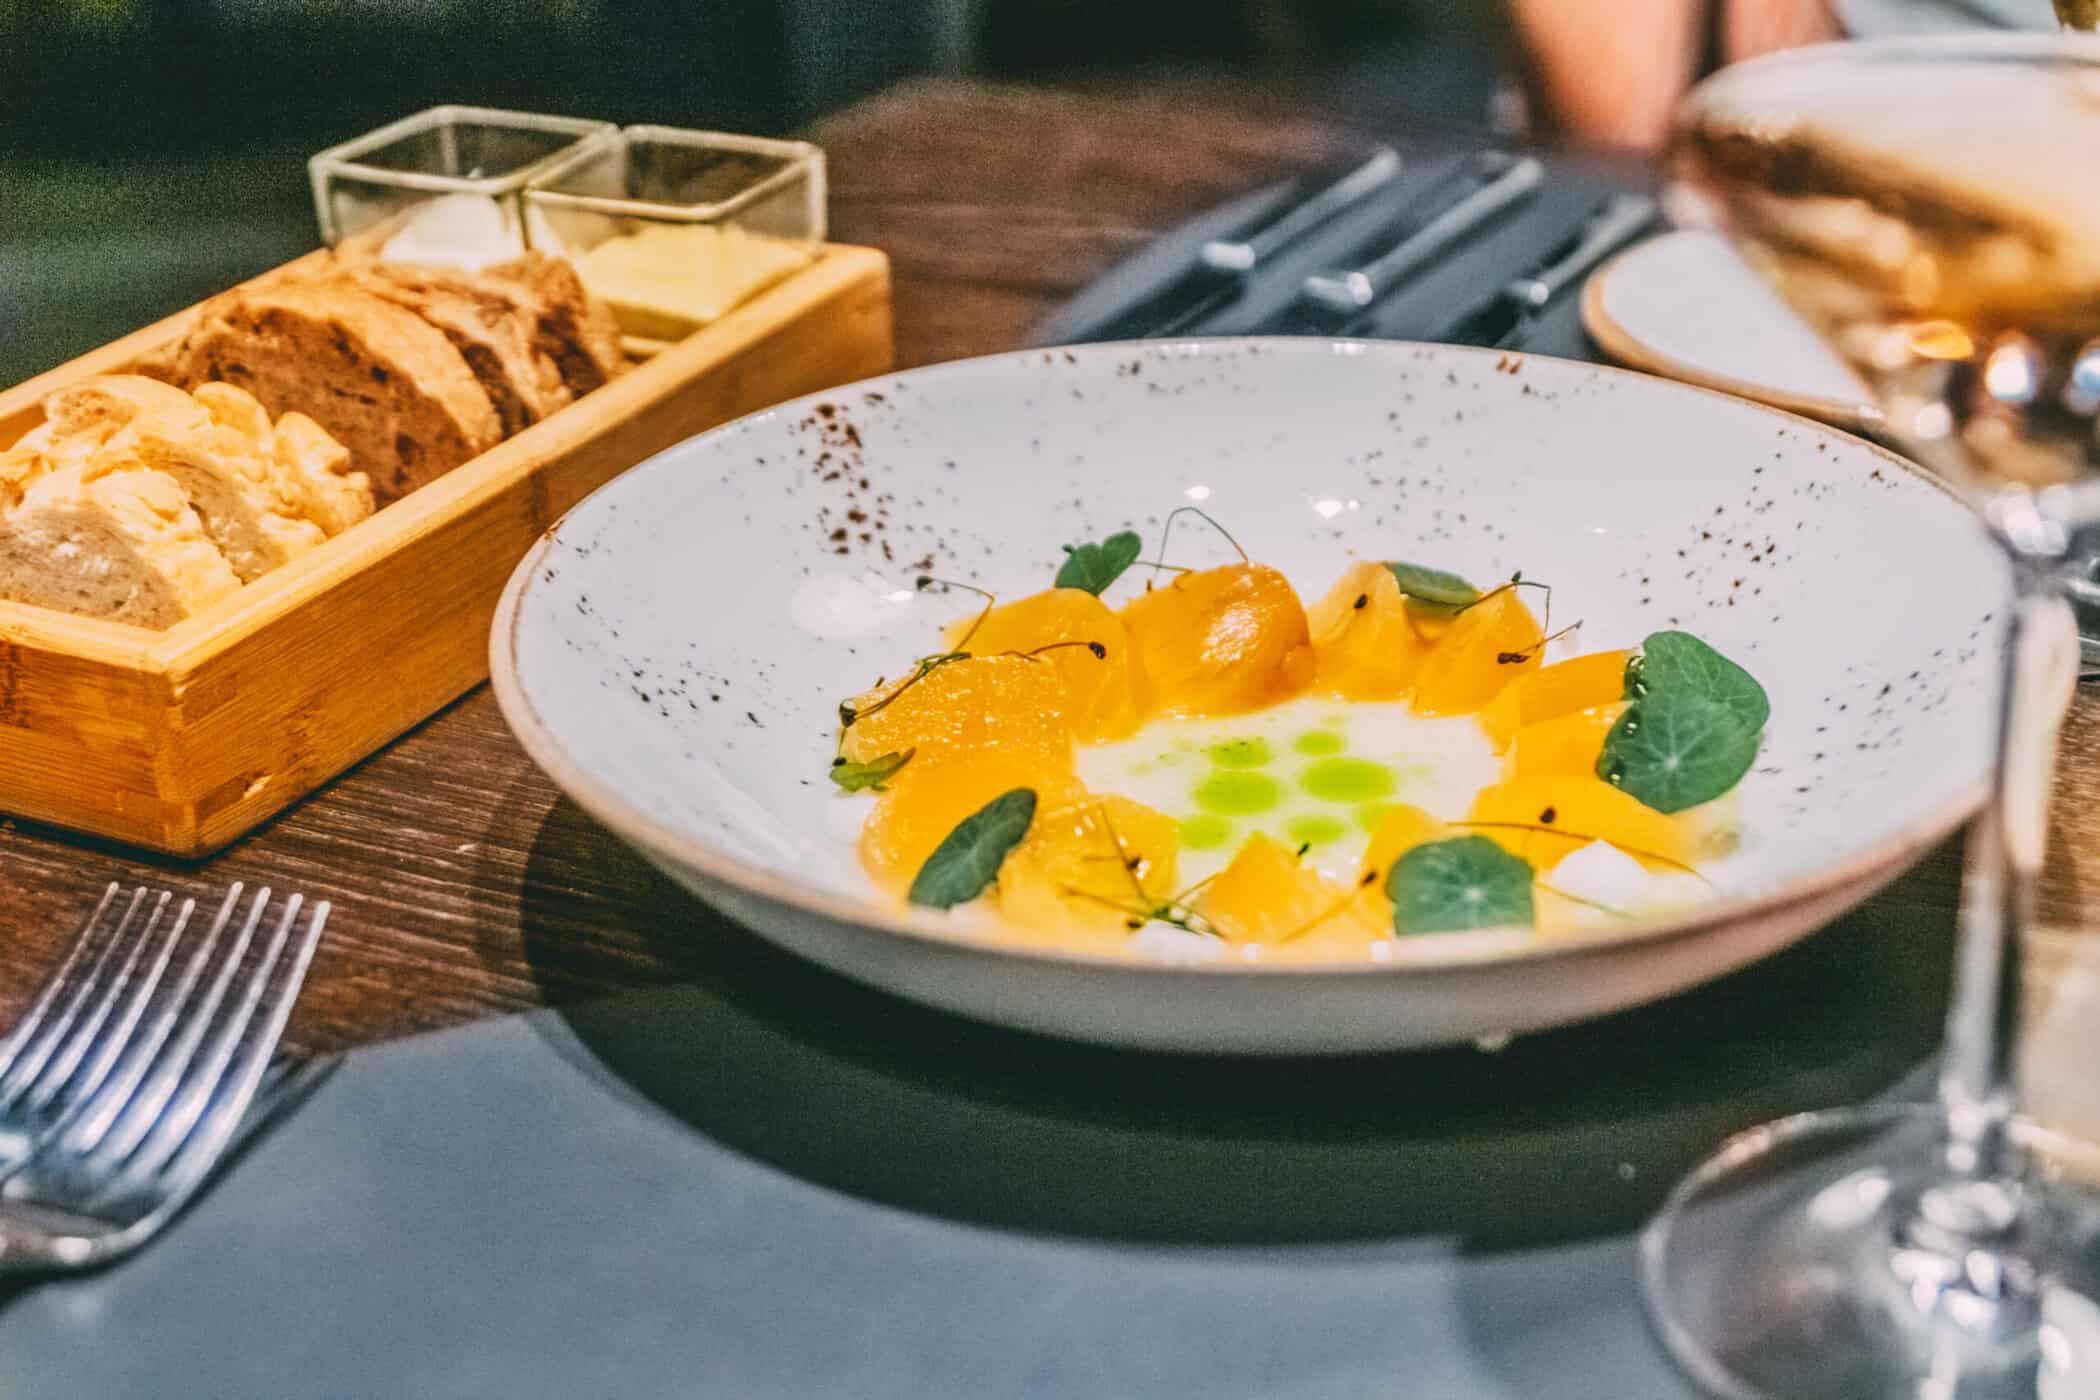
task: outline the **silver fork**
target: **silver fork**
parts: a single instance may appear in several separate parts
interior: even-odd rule
[[[305,897],[294,894],[285,903],[259,951],[250,956],[272,895],[265,887],[237,920],[243,888],[235,884],[206,931],[186,949],[174,979],[167,978],[195,910],[185,900],[164,933],[158,931],[172,896],[138,889],[114,925],[103,929],[122,892],[112,884],[63,963],[0,1052],[0,1272],[89,1266],[122,1256],[152,1237],[189,1200],[237,1137],[271,1070],[271,1059],[329,914],[328,903],[315,904],[302,931],[294,932]],[[321,1064],[282,1069],[267,1086],[269,1101],[280,1102],[304,1091],[332,1066]],[[127,936],[142,907],[152,911],[134,937]]]
[[[61,963],[42,988],[33,1004],[0,1044],[0,1176],[21,1165],[53,1125],[97,1087],[108,1066],[101,1059],[85,1073],[77,1073],[93,1046],[123,1047],[167,963],[166,949],[182,934],[195,907],[185,900],[152,958],[140,967],[172,897],[139,888],[125,901],[119,884],[111,883],[74,939]],[[141,910],[151,903],[144,925],[134,930]],[[114,923],[107,916],[121,909]]]

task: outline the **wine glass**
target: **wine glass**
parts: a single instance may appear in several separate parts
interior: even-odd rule
[[[1802,1115],[1740,1133],[1676,1188],[1642,1238],[1643,1287],[1654,1324],[1675,1358],[1718,1396],[1930,1400],[2100,1395],[2099,1318],[2088,1250],[2096,1233],[2093,1204],[2033,1167],[2014,1132],[2021,945],[2045,844],[2045,804],[2056,730],[2077,655],[2059,573],[2100,521],[2100,40],[2035,34],[1945,36],[1816,46],[1726,69],[1694,91],[1681,112],[1672,148],[1669,202],[1679,220],[1718,227],[1872,387],[1883,433],[1963,491],[2007,552],[2012,574],[1991,797],[1970,833],[1952,1002],[1937,1104],[1868,1106]],[[1910,566],[1896,542],[1885,542],[1893,588]]]

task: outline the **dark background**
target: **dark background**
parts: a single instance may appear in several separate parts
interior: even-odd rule
[[[914,75],[958,74],[1055,85],[1225,74],[1284,90],[1310,87],[1381,113],[1463,121],[1484,119],[1499,51],[1492,0],[536,0],[0,0],[0,385],[20,379],[310,248],[316,239],[303,161],[314,151],[431,104],[455,102],[770,134],[788,132],[856,99]]]

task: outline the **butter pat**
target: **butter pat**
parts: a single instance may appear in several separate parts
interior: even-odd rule
[[[495,199],[482,195],[457,193],[444,195],[413,207],[402,226],[383,245],[379,256],[385,261],[455,268],[471,272],[521,257],[525,251],[522,238]]]
[[[814,253],[799,243],[753,233],[737,226],[660,224],[606,240],[573,260],[589,291],[605,302],[626,334],[672,341],[714,321],[745,300],[813,262]]]

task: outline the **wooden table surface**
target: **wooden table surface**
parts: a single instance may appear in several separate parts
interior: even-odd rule
[[[238,879],[334,900],[337,909],[289,1035],[313,1050],[340,1048],[680,976],[674,928],[691,913],[691,900],[566,801],[517,747],[484,686],[216,859],[200,864],[142,859],[13,822],[0,822],[0,1020],[26,1000],[106,880],[150,880],[205,897]],[[815,134],[830,152],[833,236],[886,249],[894,263],[898,363],[904,367],[1011,348],[1037,318],[1155,233],[1273,173],[1329,159],[1368,134],[1317,108],[1221,88],[1053,93],[931,83],[893,91],[824,123]],[[2068,719],[2044,916],[2050,923],[2091,926],[2099,909],[2100,818],[2082,798],[2100,774],[2100,695],[2084,691]],[[1951,843],[1880,895],[1866,913],[1945,919],[1958,891],[1958,852]]]

